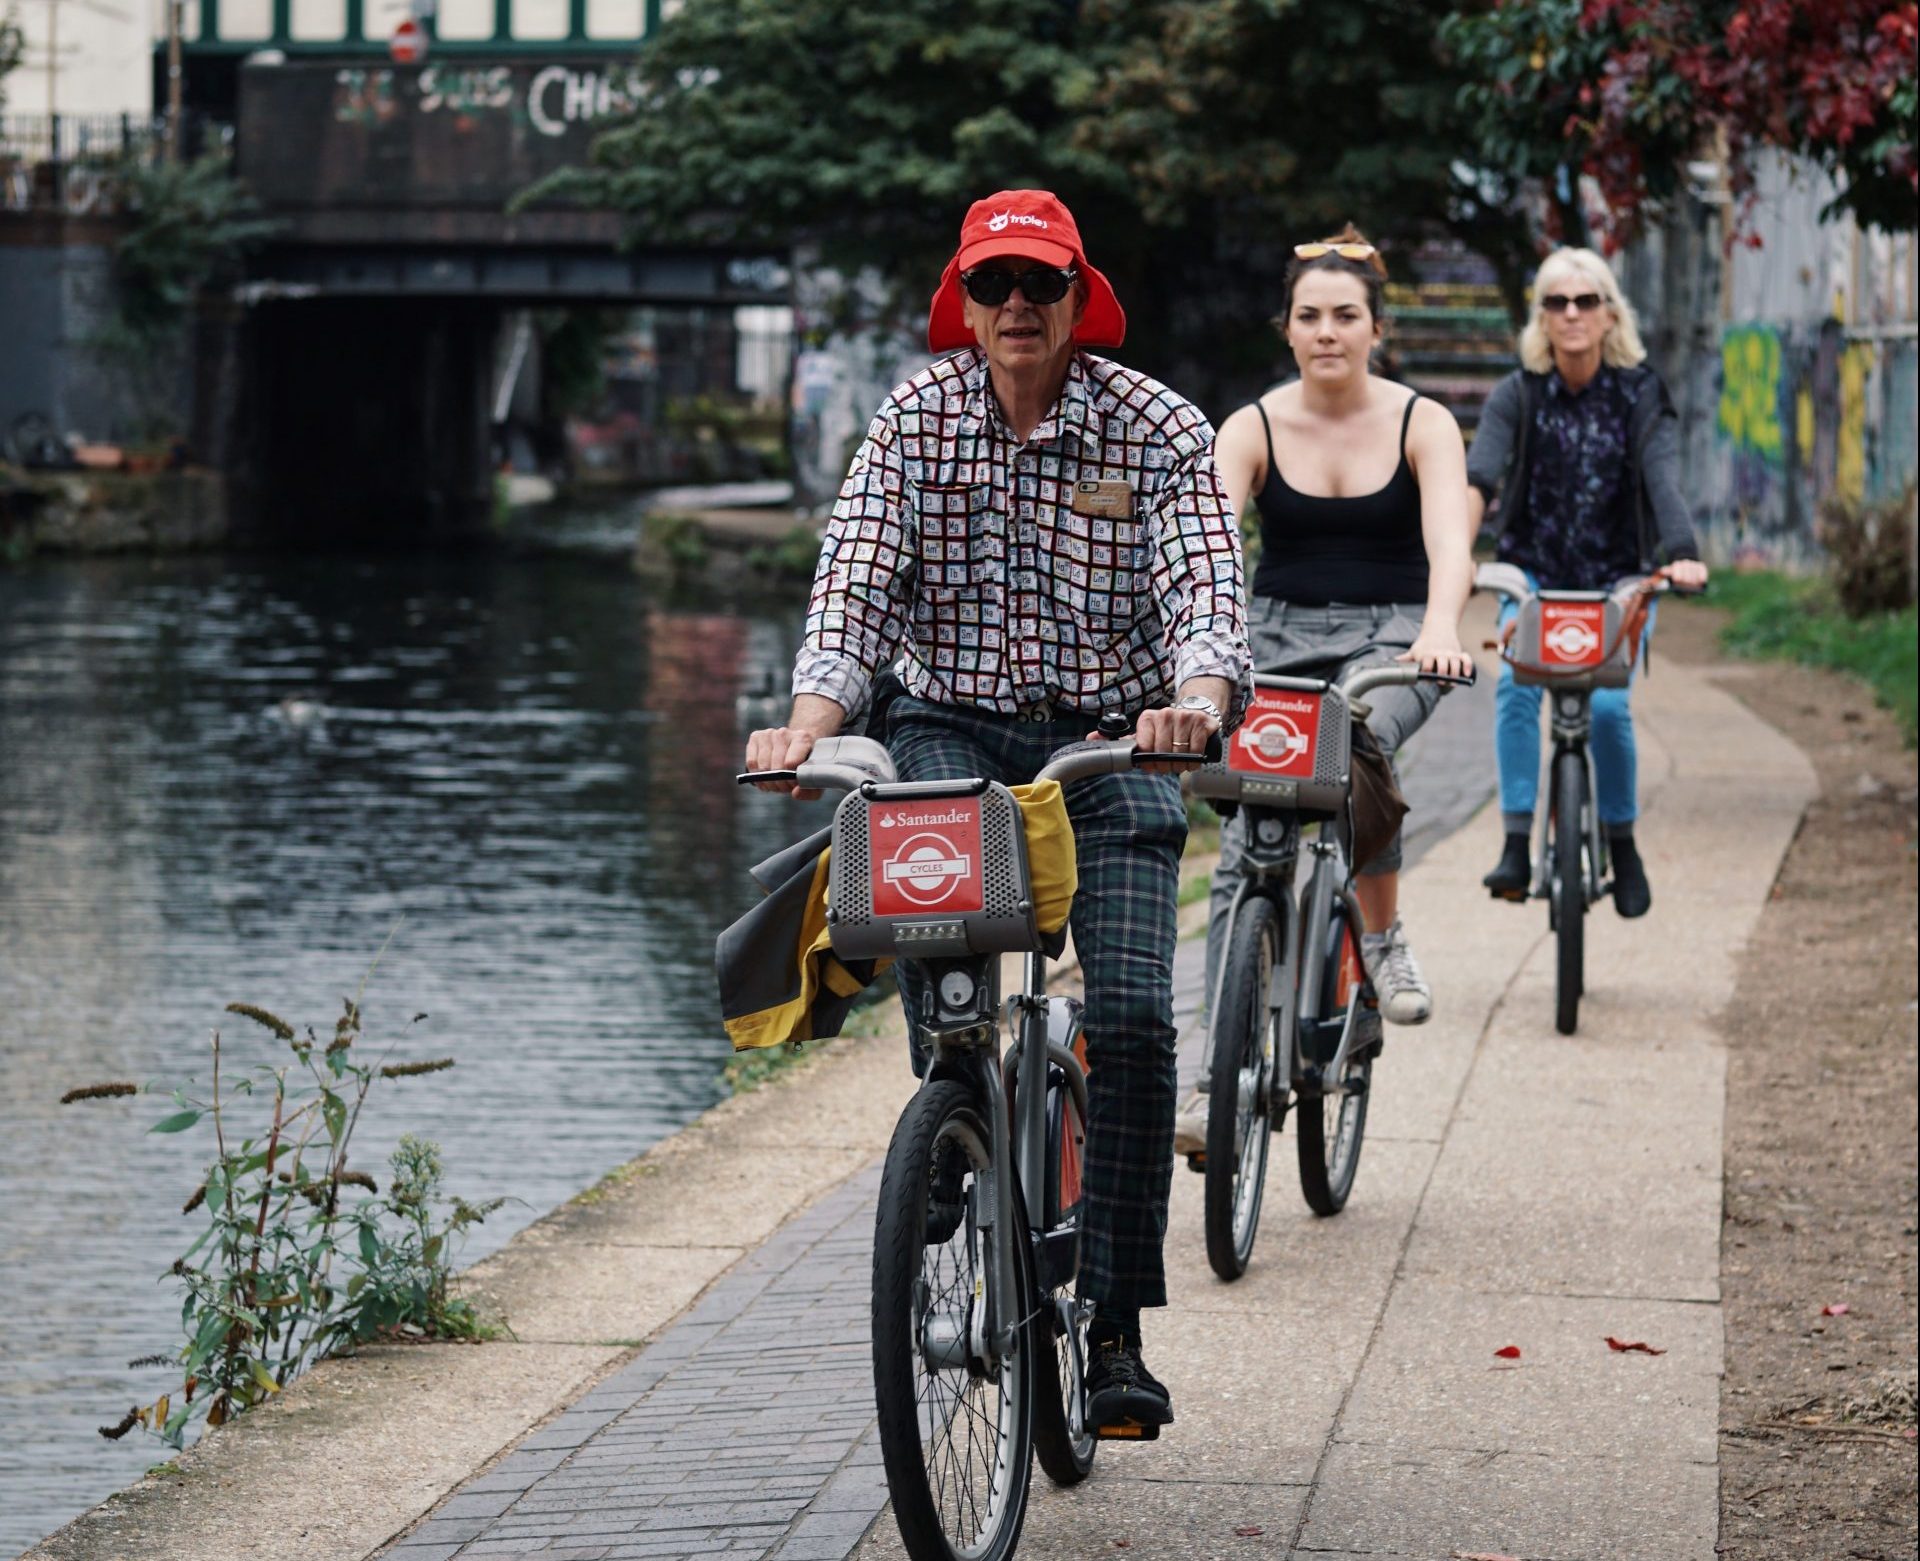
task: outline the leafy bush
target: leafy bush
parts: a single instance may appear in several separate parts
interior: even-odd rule
[[[275,1056],[240,1067],[217,1030],[212,1037],[211,1080],[168,1088],[113,1082],[70,1090],[63,1103],[155,1092],[170,1094],[175,1109],[149,1130],[170,1135],[205,1126],[212,1131],[214,1158],[181,1212],[202,1214],[207,1224],[170,1270],[184,1288],[181,1347],[131,1364],[171,1366],[180,1371],[180,1387],[134,1408],[101,1434],[117,1440],[137,1425],[176,1448],[197,1418],[214,1427],[275,1395],[314,1360],[385,1335],[475,1338],[487,1331],[470,1305],[447,1295],[451,1255],[464,1231],[499,1206],[501,1199],[477,1206],[442,1194],[439,1150],[408,1135],[393,1154],[387,1191],[348,1159],[353,1134],[375,1083],[443,1072],[453,1059],[390,1062],[391,1050],[363,1061],[361,1009],[349,998],[328,1040],[302,1032],[264,1008],[236,1002],[227,1008],[272,1034]]]
[[[1840,605],[1850,617],[1863,618],[1880,613],[1895,612],[1914,604],[1911,518],[1916,504],[1916,486],[1911,482],[1899,497],[1876,502],[1860,502],[1831,494],[1820,506],[1818,536],[1831,561],[1833,583]]]

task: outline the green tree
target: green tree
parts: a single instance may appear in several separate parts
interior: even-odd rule
[[[6,106],[6,78],[18,66],[24,52],[24,36],[15,11],[10,7],[5,14],[0,14],[0,110]]]
[[[210,153],[188,162],[127,158],[117,169],[121,203],[130,216],[113,253],[116,312],[91,344],[104,360],[129,378],[151,436],[167,430],[174,401],[173,380],[196,293],[234,267],[242,254],[274,230],[223,154]]]
[[[1723,155],[1736,194],[1751,191],[1755,152],[1769,147],[1807,159],[1834,177],[1842,189],[1833,207],[1885,229],[1912,229],[1920,219],[1920,162],[1915,161],[1916,44],[1920,42],[1920,7],[1908,0],[1483,0],[1442,26],[1442,40],[1468,81],[1459,98],[1479,160],[1504,176],[1559,178],[1553,194],[1565,236],[1581,231],[1565,176],[1577,170],[1595,177],[1612,213],[1608,241],[1620,243],[1674,190],[1682,161],[1690,157]]]
[[[1076,210],[1093,260],[1111,275],[1131,316],[1126,358],[1193,390],[1239,388],[1271,367],[1275,348],[1257,324],[1273,310],[1288,245],[1353,219],[1387,242],[1450,229],[1496,251],[1521,241],[1516,222],[1455,179],[1447,129],[1460,84],[1435,56],[1436,9],[1424,0],[1363,0],[1341,5],[1291,0],[983,0],[961,7],[944,0],[700,0],[665,22],[638,65],[646,88],[632,117],[597,140],[589,164],[545,182],[529,198],[578,200],[626,212],[636,240],[815,246],[828,263],[881,266],[916,300],[930,291],[968,201],[1007,185],[1054,188]]]

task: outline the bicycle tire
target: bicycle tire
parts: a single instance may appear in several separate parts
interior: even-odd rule
[[[1295,1101],[1296,1145],[1302,1194],[1310,1209],[1321,1218],[1339,1214],[1350,1196],[1362,1149],[1369,1100],[1373,1056],[1378,1039],[1359,1036],[1349,1056],[1345,1080],[1347,1090],[1301,1097]],[[1322,993],[1327,1018],[1343,1010],[1355,1025],[1380,1023],[1378,1012],[1365,1007],[1365,979],[1352,979],[1351,973],[1358,965],[1357,936],[1343,908],[1336,903],[1330,919]],[[1345,1005],[1339,1003],[1343,971],[1348,973]]]
[[[1039,1293],[1032,1321],[1035,1390],[1032,1438],[1036,1459],[1053,1484],[1067,1488],[1089,1477],[1099,1443],[1093,1428],[1083,1425],[1079,1437],[1073,1434],[1067,1397],[1073,1390],[1074,1372],[1069,1350],[1077,1348],[1081,1359],[1080,1376],[1083,1384],[1087,1358],[1084,1324],[1077,1325],[1076,1337],[1070,1340],[1058,1327],[1053,1295]],[[1052,1387],[1048,1385],[1046,1367],[1050,1360],[1056,1368]],[[1031,1242],[1025,1244],[1031,1274]]]
[[[1204,1230],[1209,1264],[1220,1279],[1231,1282],[1245,1274],[1257,1233],[1270,1145],[1271,1073],[1266,1036],[1271,1025],[1270,996],[1273,973],[1279,959],[1279,916],[1273,901],[1256,893],[1241,903],[1227,955],[1219,1013],[1214,1024],[1204,1192]]]
[[[889,1490],[902,1540],[912,1561],[1008,1561],[1016,1549],[1027,1506],[1033,1430],[1033,1292],[1027,1255],[1013,1265],[1022,1294],[1006,1298],[999,1315],[1029,1319],[1015,1331],[1015,1348],[989,1377],[972,1358],[938,1367],[927,1358],[934,1339],[966,1336],[976,1275],[992,1288],[992,1265],[983,1234],[969,1212],[944,1243],[929,1248],[926,1240],[936,1147],[945,1139],[967,1158],[961,1175],[978,1179],[991,1163],[990,1140],[971,1087],[956,1079],[938,1079],[921,1088],[902,1114],[886,1155],[879,1198],[873,1265],[872,1340],[878,1428]],[[1016,1204],[1015,1230],[1007,1233],[1024,1252],[1026,1242]],[[953,1427],[962,1425],[956,1448]]]
[[[1038,1462],[1053,1484],[1066,1487],[1078,1484],[1090,1474],[1099,1443],[1094,1429],[1082,1422],[1078,1436],[1074,1432],[1071,1400],[1075,1382],[1074,1352],[1079,1352],[1079,1380],[1083,1386],[1087,1360],[1086,1331],[1088,1320],[1078,1319],[1071,1280],[1053,1291],[1041,1290],[1034,1241],[1030,1235],[1021,1245],[1028,1262],[1028,1285],[1037,1302],[1032,1313],[1034,1380],[1033,1447]],[[1076,1318],[1071,1336],[1059,1324],[1059,1302],[1064,1296]],[[1069,1089],[1058,1068],[1050,1069],[1049,1091]],[[1049,1167],[1049,1174],[1065,1175],[1058,1167]],[[1054,1367],[1051,1382],[1047,1373],[1049,1361]],[[1063,1207],[1067,1200],[1063,1188],[1059,1199]],[[1049,1100],[1049,1122],[1053,1119],[1053,1105]]]
[[[1551,846],[1553,915],[1556,944],[1556,1029],[1563,1035],[1575,1034],[1584,986],[1584,927],[1587,897],[1584,861],[1586,792],[1586,770],[1580,755],[1570,750],[1556,756],[1553,774],[1554,793],[1553,838]]]

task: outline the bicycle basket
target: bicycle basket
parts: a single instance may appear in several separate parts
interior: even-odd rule
[[[1629,681],[1638,644],[1637,624],[1645,615],[1629,612],[1619,599],[1602,592],[1572,591],[1543,591],[1522,601],[1503,654],[1513,667],[1515,682],[1578,689],[1625,687]]]
[[[1323,681],[1266,675],[1256,677],[1254,695],[1245,718],[1228,743],[1221,760],[1191,774],[1193,795],[1209,799],[1291,809],[1305,816],[1335,817],[1345,808],[1350,778],[1350,722],[1348,702],[1338,688]]]
[[[890,956],[913,958],[1030,951],[1043,946],[1036,918],[1021,807],[1006,787],[981,780],[867,786],[844,797],[835,814],[829,870],[829,932],[834,953],[844,960]]]

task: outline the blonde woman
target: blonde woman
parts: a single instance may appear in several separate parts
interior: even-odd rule
[[[1549,255],[1534,278],[1531,315],[1518,343],[1523,367],[1499,383],[1487,402],[1468,460],[1469,511],[1476,528],[1495,494],[1503,494],[1498,557],[1522,567],[1537,588],[1599,590],[1665,563],[1678,586],[1703,587],[1706,579],[1681,486],[1677,414],[1660,376],[1648,365],[1633,311],[1604,258],[1589,249],[1563,248]],[[1595,691],[1590,704],[1598,813],[1609,834],[1616,911],[1625,918],[1646,914],[1652,893],[1634,841],[1637,770],[1628,688]],[[1539,688],[1518,685],[1503,667],[1496,695],[1496,743],[1505,844],[1499,864],[1482,880],[1497,898],[1525,899],[1529,880],[1529,841],[1540,773]]]

